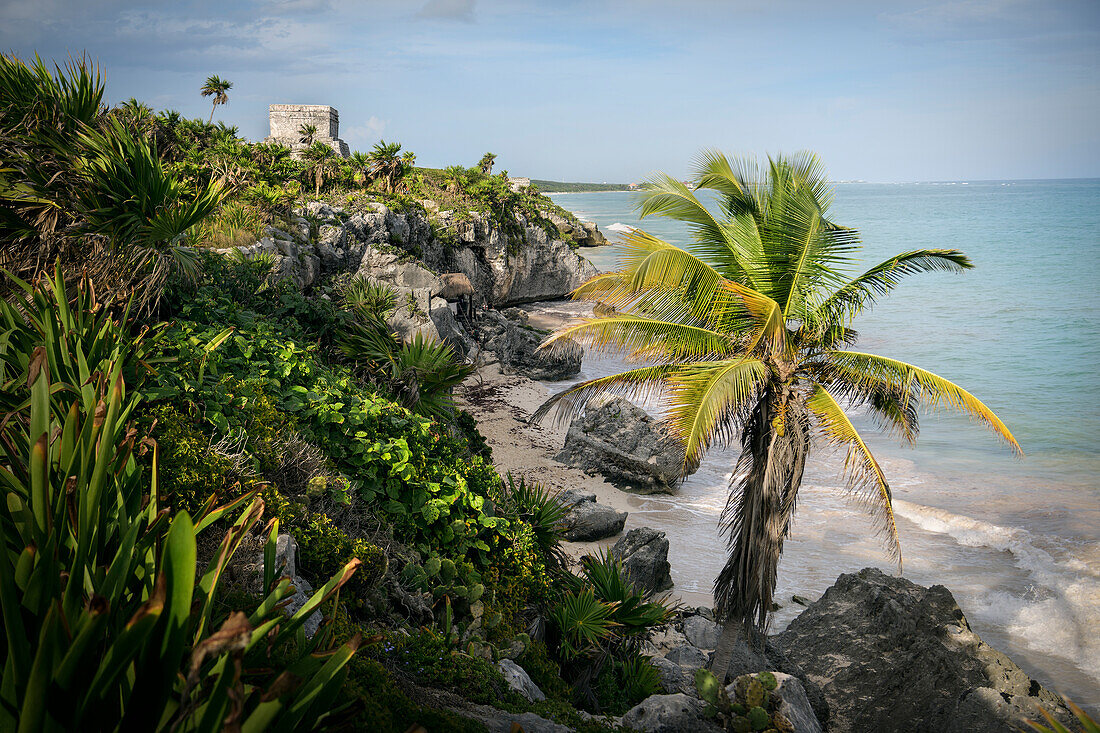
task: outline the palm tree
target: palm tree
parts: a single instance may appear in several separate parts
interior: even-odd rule
[[[377,143],[369,154],[371,178],[380,181],[385,190],[392,192],[396,189],[397,184],[411,166],[415,156],[411,151],[406,151],[402,157],[401,152],[401,145],[397,143],[387,143],[383,140]]]
[[[986,423],[1017,452],[1020,446],[1002,421],[973,395],[942,377],[908,363],[851,349],[858,337],[850,321],[909,274],[932,271],[961,271],[972,266],[963,253],[949,249],[922,249],[902,253],[854,277],[844,273],[859,245],[858,233],[827,218],[832,193],[820,162],[811,154],[769,158],[765,168],[709,150],[698,159],[693,183],[716,194],[718,213],[712,212],[688,186],[663,173],[651,179],[640,203],[641,216],[663,215],[686,223],[693,242],[681,249],[638,229],[627,237],[619,271],[594,277],[575,291],[574,298],[597,300],[596,317],[558,330],[543,346],[550,349],[572,338],[594,349],[621,349],[649,364],[607,377],[586,381],[552,397],[534,416],[540,420],[555,404],[567,414],[578,412],[591,397],[604,393],[638,396],[661,394],[667,399],[667,424],[682,442],[686,462],[696,461],[715,442],[730,442],[739,431],[742,451],[734,470],[720,527],[727,539],[728,561],[714,582],[715,603],[725,629],[711,668],[720,678],[725,674],[737,636],[766,631],[783,543],[788,535],[805,464],[814,440],[846,451],[844,473],[849,494],[876,517],[888,551],[901,568],[901,557],[888,480],[844,408],[865,408],[885,427],[910,443],[917,438],[919,407],[951,407]]]
[[[336,153],[331,147],[321,142],[315,142],[302,153],[303,159],[307,162],[306,177],[312,176],[315,188],[315,195],[319,194],[321,188],[324,182],[324,176],[331,166]]]
[[[368,155],[360,151],[354,151],[350,157],[349,161],[353,171],[353,179],[356,184],[362,186],[367,180],[369,176],[370,160]]]
[[[492,169],[497,155],[488,151],[480,160],[478,164],[482,173],[486,175],[491,175]]]
[[[202,87],[200,92],[203,97],[213,97],[212,109],[208,124],[212,122],[213,115],[218,105],[227,104],[229,100],[227,93],[232,87],[232,82],[222,79],[216,75],[210,75]]]
[[[303,123],[299,128],[298,132],[299,136],[299,140],[303,145],[310,146],[314,143],[318,132],[316,125]]]

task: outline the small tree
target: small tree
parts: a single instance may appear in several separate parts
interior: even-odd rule
[[[399,182],[412,168],[416,155],[410,151],[401,152],[401,145],[397,143],[387,143],[383,140],[376,144],[368,155],[371,177],[380,182],[384,190],[391,192],[395,191]]]
[[[203,97],[213,97],[212,109],[208,124],[212,122],[213,115],[218,105],[227,104],[229,100],[227,93],[233,86],[232,82],[222,79],[216,75],[211,75],[207,79],[200,92]]]
[[[298,128],[299,141],[306,146],[312,146],[315,141],[317,134],[317,127],[312,124],[303,124]]]
[[[322,142],[315,142],[303,152],[303,158],[307,162],[306,177],[312,176],[315,189],[315,195],[319,194],[320,190],[323,185],[325,175],[331,167],[336,152],[330,147]]]
[[[488,152],[483,155],[478,164],[482,173],[486,175],[491,175],[495,160],[496,154]]]

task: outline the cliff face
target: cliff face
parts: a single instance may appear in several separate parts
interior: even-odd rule
[[[433,238],[421,246],[423,261],[431,268],[441,272],[461,272],[467,275],[479,295],[483,295],[489,306],[499,308],[522,303],[561,298],[596,273],[595,268],[561,239],[550,237],[544,229],[530,225],[521,219],[518,223],[523,235],[506,234],[503,227],[487,215],[471,213],[463,220],[458,220],[453,212],[443,212],[436,215],[437,226],[454,233],[455,241]]]
[[[443,290],[442,273],[463,272],[474,286],[474,304],[498,308],[529,302],[562,298],[597,272],[562,239],[550,237],[545,230],[520,220],[508,228],[486,215],[472,212],[460,219],[452,212],[396,212],[379,203],[372,203],[367,210],[352,214],[322,202],[311,202],[290,220],[290,232],[268,226],[264,237],[253,245],[237,248],[244,256],[269,255],[274,258],[276,272],[306,291],[327,275],[350,273],[389,285],[397,294],[397,308],[388,322],[403,338],[411,338],[417,333],[447,342],[464,356],[478,349],[473,339],[458,323],[439,293]]]
[[[265,237],[252,246],[240,248],[246,255],[263,252],[275,255],[279,272],[295,281],[302,288],[309,288],[325,275],[347,271],[386,281],[401,291],[421,291],[427,308],[427,295],[441,290],[437,274],[456,271],[466,275],[476,290],[475,300],[496,308],[534,301],[561,298],[597,272],[593,266],[561,239],[549,236],[545,230],[520,219],[508,235],[503,226],[486,215],[472,212],[460,219],[451,211],[426,215],[420,212],[396,213],[380,203],[371,204],[369,212],[350,215],[342,209],[313,201],[293,221],[295,231],[289,232],[268,227]],[[306,215],[318,225],[315,238],[310,237],[311,227]]]

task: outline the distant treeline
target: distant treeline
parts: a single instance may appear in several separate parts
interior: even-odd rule
[[[629,190],[629,184],[602,183],[565,182],[532,179],[531,184],[538,187],[540,193],[583,192],[608,191],[624,191]]]

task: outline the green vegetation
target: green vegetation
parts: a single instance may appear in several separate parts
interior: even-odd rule
[[[1020,447],[1006,426],[977,398],[946,379],[907,363],[847,349],[856,339],[851,320],[908,275],[931,271],[959,272],[972,266],[957,250],[917,250],[902,253],[854,277],[843,270],[859,244],[858,233],[827,218],[831,194],[821,164],[810,154],[770,159],[763,169],[748,161],[732,161],[718,152],[705,152],[693,177],[697,188],[711,189],[719,196],[719,215],[704,206],[689,187],[665,174],[652,178],[640,203],[641,216],[662,215],[686,223],[695,242],[682,250],[640,230],[628,236],[619,271],[595,277],[575,292],[575,297],[601,301],[603,315],[557,332],[549,343],[568,337],[596,349],[624,349],[651,364],[608,377],[584,382],[552,398],[539,411],[544,415],[554,404],[575,411],[599,393],[641,394],[665,387],[670,397],[669,425],[685,446],[687,461],[695,461],[713,443],[741,433],[742,451],[721,526],[728,538],[729,560],[714,583],[717,608],[726,626],[712,666],[723,676],[740,626],[745,634],[767,628],[783,541],[788,532],[813,435],[845,451],[848,488],[859,503],[876,514],[889,551],[901,562],[889,487],[884,473],[842,408],[843,403],[866,408],[886,427],[908,441],[916,440],[918,407],[951,407],[986,423],[1016,451]]]
[[[793,733],[794,724],[778,711],[781,700],[773,693],[777,687],[777,680],[771,672],[764,672],[754,675],[743,675],[737,678],[734,684],[734,699],[730,698],[725,686],[709,670],[701,669],[696,672],[695,680],[700,696],[707,704],[707,715],[712,718],[725,730],[740,733],[755,731],[775,730],[779,733]]]
[[[2,301],[2,325],[9,347],[2,352],[4,402],[17,403],[0,428],[0,466],[6,500],[0,512],[0,534],[6,546],[0,565],[0,600],[4,629],[4,682],[0,689],[0,727],[12,730],[220,730],[228,715],[250,728],[314,728],[327,717],[344,680],[343,668],[360,643],[357,636],[338,646],[326,631],[308,642],[297,632],[310,614],[335,596],[360,564],[350,560],[288,620],[278,608],[292,593],[289,579],[276,579],[273,563],[277,521],[259,531],[266,541],[262,593],[243,608],[227,610],[219,598],[219,583],[246,533],[258,527],[265,505],[254,490],[216,508],[211,500],[199,514],[161,511],[156,444],[127,425],[143,398],[142,389],[162,333],[133,336],[103,308],[93,313],[91,286],[84,280],[73,297],[59,274],[35,287],[17,280],[26,295],[17,305]],[[199,557],[197,541],[213,526],[226,532],[215,555]],[[151,469],[147,474],[134,455],[151,451]],[[196,559],[206,565],[201,577],[196,577]]]
[[[212,75],[208,77],[200,91],[201,96],[206,97],[212,97],[212,108],[210,117],[208,123],[212,122],[212,119],[218,105],[223,105],[228,103],[228,92],[233,86],[232,82],[222,79],[216,75]]]
[[[631,190],[629,184],[565,182],[532,179],[530,183],[544,193],[590,192],[613,191],[626,191]]]
[[[424,690],[449,690],[514,711],[534,711],[586,731],[607,727],[580,717],[574,702],[594,711],[623,710],[656,687],[654,671],[638,653],[638,640],[669,616],[663,603],[634,592],[617,564],[602,556],[573,576],[560,546],[562,508],[543,486],[499,477],[473,418],[454,406],[452,390],[470,371],[447,347],[420,339],[402,343],[384,324],[396,296],[363,280],[334,279],[305,294],[273,272],[273,256],[222,256],[209,249],[252,243],[268,224],[288,226],[304,188],[357,206],[373,201],[412,208],[430,194],[462,216],[485,211],[508,228],[522,220],[548,226],[538,193],[510,191],[504,178],[476,169],[418,170],[396,144],[344,161],[316,141],[296,160],[285,147],[241,141],[234,128],[153,111],[134,99],[107,110],[101,75],[81,60],[53,70],[0,58],[0,296],[0,483],[7,499],[0,506],[0,608],[2,612],[0,729],[214,730],[238,724],[244,729],[482,730]],[[494,663],[505,656],[527,659],[552,698],[533,705],[509,691]],[[297,572],[318,589],[293,588],[276,561],[279,534],[291,534],[299,549]],[[607,622],[582,636],[562,599],[585,598]],[[211,77],[215,110],[230,84]],[[324,618],[312,638],[303,629],[316,613]]]

